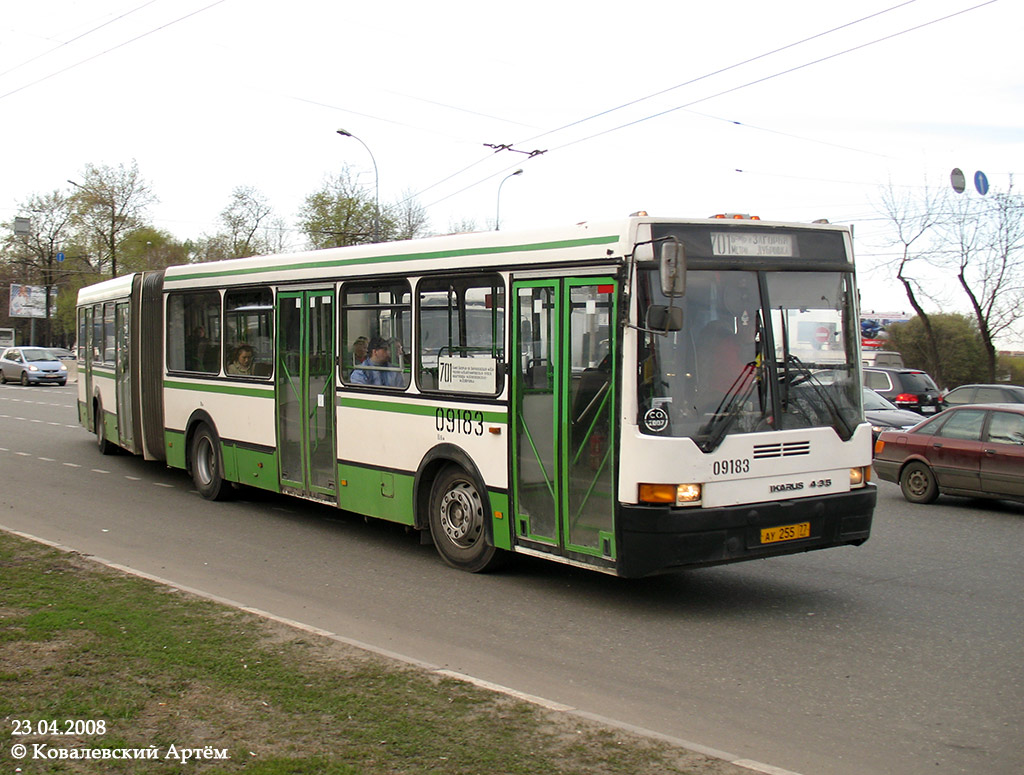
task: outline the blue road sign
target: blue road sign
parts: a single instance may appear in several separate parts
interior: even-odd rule
[[[62,252],[58,252],[56,256],[57,263],[58,262],[63,262],[65,259],[65,254]]]
[[[985,174],[981,171],[976,171],[974,178],[974,184],[976,189],[980,195],[986,195],[989,189],[989,183]]]

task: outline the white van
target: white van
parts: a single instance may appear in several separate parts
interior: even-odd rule
[[[906,367],[900,354],[894,351],[874,350],[862,350],[862,365],[868,367],[902,368]]]

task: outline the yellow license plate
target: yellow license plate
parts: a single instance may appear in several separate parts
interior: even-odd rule
[[[794,524],[763,529],[761,531],[761,543],[764,544],[810,537],[810,522],[804,522],[802,523]]]

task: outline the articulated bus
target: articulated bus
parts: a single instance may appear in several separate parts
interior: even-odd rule
[[[459,569],[483,572],[518,552],[630,578],[863,542],[869,538],[876,494],[870,481],[871,433],[862,413],[858,315],[851,233],[838,225],[773,223],[750,219],[663,219],[642,215],[607,223],[584,223],[558,230],[470,234],[197,264],[118,277],[81,290],[78,304],[79,416],[104,453],[120,448],[189,472],[200,495],[215,500],[244,485],[333,505],[347,511],[404,524],[432,541],[445,562]]]

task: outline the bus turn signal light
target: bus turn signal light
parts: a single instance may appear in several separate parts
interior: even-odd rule
[[[698,484],[652,484],[640,483],[638,496],[639,502],[657,504],[690,505],[698,504],[702,497],[702,486]]]

